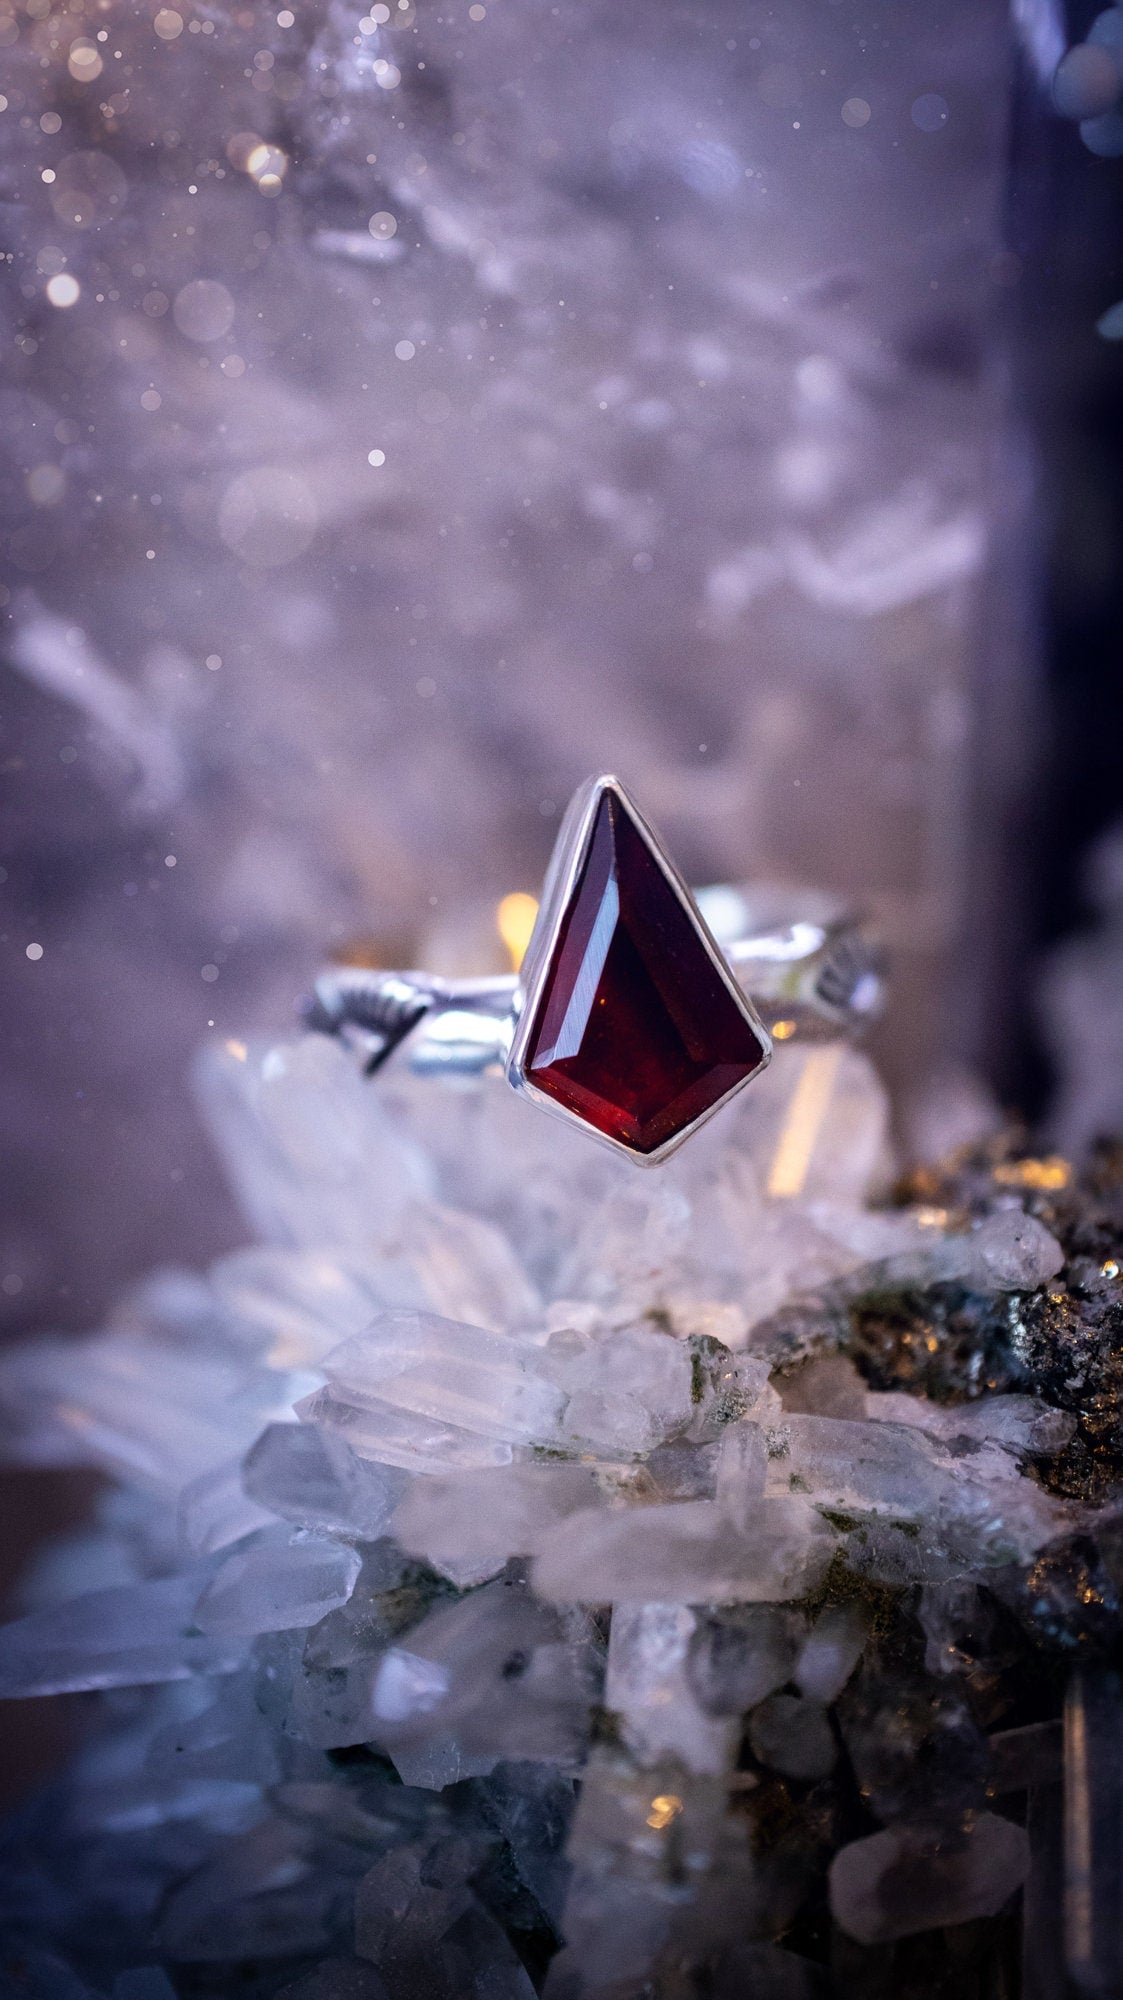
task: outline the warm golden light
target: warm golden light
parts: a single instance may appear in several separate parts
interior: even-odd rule
[[[771,1031],[773,1039],[780,1041],[785,1041],[793,1037],[796,1031],[796,1024],[794,1020],[788,1019],[779,1019],[772,1024]]]
[[[1070,1182],[1072,1170],[1070,1164],[1060,1156],[1054,1155],[1041,1159],[1033,1158],[997,1165],[994,1170],[994,1177],[1002,1185],[1044,1190],[1054,1190],[1066,1187]]]
[[[502,897],[496,912],[497,928],[510,957],[513,970],[518,971],[530,940],[538,910],[536,898],[524,892],[514,892]]]
[[[645,1823],[654,1830],[663,1831],[682,1810],[683,1801],[677,1795],[657,1795],[651,1802],[651,1807]]]
[[[226,1052],[237,1060],[243,1062],[247,1060],[248,1052],[246,1044],[238,1040],[230,1039],[224,1043]]]
[[[780,1133],[767,1184],[768,1195],[775,1197],[795,1197],[802,1192],[822,1122],[830,1101],[840,1060],[840,1052],[837,1048],[814,1049],[807,1055],[802,1074],[792,1096],[788,1112]]]
[[[288,155],[276,145],[261,141],[250,149],[245,159],[245,171],[255,182],[260,193],[269,196],[275,196],[281,192],[283,180],[289,164]]]

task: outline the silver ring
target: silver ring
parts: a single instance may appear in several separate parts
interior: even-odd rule
[[[775,1041],[822,1039],[858,1031],[879,1010],[884,982],[877,948],[860,921],[824,898],[795,912],[771,896],[721,886],[691,894],[654,831],[615,776],[591,779],[574,794],[559,832],[521,970],[506,976],[445,979],[422,972],[335,967],[321,975],[305,1011],[306,1025],[339,1038],[358,1052],[369,1075],[397,1055],[414,1073],[455,1078],[501,1071],[512,1088],[645,1165],[662,1162],[768,1065]]]

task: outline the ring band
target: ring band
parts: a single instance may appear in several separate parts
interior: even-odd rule
[[[304,1012],[307,1025],[353,1046],[371,1075],[398,1052],[414,1074],[468,1077],[502,1070],[513,1087],[647,1165],[662,1160],[769,1062],[773,1041],[820,1040],[859,1031],[880,1008],[884,980],[877,947],[860,920],[824,898],[811,898],[797,911],[773,894],[723,887],[687,891],[654,831],[616,779],[605,775],[579,788],[561,826],[527,953],[518,974],[450,979],[419,972],[333,966],[320,976]]]

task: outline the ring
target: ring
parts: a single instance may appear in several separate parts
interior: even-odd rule
[[[354,1045],[371,1075],[399,1051],[414,1073],[461,1077],[501,1070],[513,1089],[644,1164],[659,1164],[765,1069],[776,1042],[846,1034],[862,1026],[879,1008],[884,983],[877,949],[858,919],[826,903],[796,915],[748,889],[712,888],[691,894],[655,833],[617,778],[606,774],[581,785],[567,809],[555,845],[531,937],[519,973],[497,977],[445,979],[424,973],[336,966],[322,974],[305,1009],[306,1025]]]

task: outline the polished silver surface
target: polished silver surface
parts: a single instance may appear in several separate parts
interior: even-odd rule
[[[639,827],[671,888],[696,919],[700,938],[759,1034],[767,1063],[773,1042],[824,1040],[860,1031],[880,1009],[884,982],[879,953],[862,921],[822,895],[795,899],[778,891],[716,885],[691,894],[676,870],[659,838],[613,776],[602,776],[581,786],[567,810],[551,859],[532,935],[519,973],[449,980],[426,972],[336,967],[321,973],[305,1012],[307,1026],[336,1036],[358,1052],[369,1075],[398,1054],[414,1073],[462,1077],[502,1071],[511,1085],[555,1115],[584,1124],[526,1080],[525,1047],[566,908],[581,873],[598,805],[606,790],[616,792]],[[647,1160],[656,1165],[698,1127],[692,1125]]]
[[[404,1044],[403,1057],[416,1072],[450,1070],[468,1074],[504,1066],[514,1030],[520,979],[516,973],[476,979],[444,979],[423,973],[336,966],[321,974],[304,1015],[308,1026],[336,1035],[366,1055],[372,1071]],[[884,978],[876,951],[858,921],[841,917],[829,921],[794,918],[723,945],[727,960],[775,1040],[822,1041],[860,1032],[879,1011]],[[705,914],[710,895],[733,896],[740,892],[723,889],[698,893],[696,899]]]

